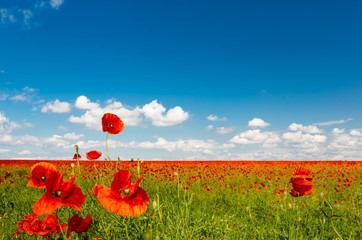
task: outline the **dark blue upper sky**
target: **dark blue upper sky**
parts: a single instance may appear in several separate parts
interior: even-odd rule
[[[317,122],[351,118],[356,120],[350,123],[356,128],[361,119],[362,85],[362,1],[160,1],[81,1],[57,0],[59,5],[52,5],[51,1],[3,0],[0,4],[0,71],[0,88],[7,91],[28,86],[38,90],[49,99],[75,100],[81,94],[93,99],[106,100],[113,97],[129,105],[140,105],[158,98],[168,108],[179,104],[184,109],[203,116],[211,113],[232,116],[234,125],[242,116],[249,120],[255,116],[274,122],[274,126],[298,121],[307,124]],[[31,10],[31,16],[26,19],[26,9]],[[11,21],[10,14],[17,20]]]

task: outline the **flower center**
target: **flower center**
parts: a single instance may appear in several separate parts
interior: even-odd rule
[[[124,196],[129,196],[127,195],[131,194],[131,190],[128,188],[124,189],[122,189],[120,190],[120,194]]]
[[[41,181],[45,182],[46,181],[46,177],[45,176],[41,176],[40,179]]]
[[[113,124],[109,124],[109,128],[113,129],[114,127],[114,125]]]
[[[62,193],[62,191],[58,190],[55,191],[55,192],[51,194],[53,197],[60,198],[60,197]]]

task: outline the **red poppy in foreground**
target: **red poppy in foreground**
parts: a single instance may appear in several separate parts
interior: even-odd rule
[[[78,211],[83,210],[79,207],[82,206],[87,196],[83,194],[81,188],[74,183],[75,177],[76,175],[73,176],[70,181],[63,180],[63,174],[59,172],[51,172],[48,179],[46,183],[46,191],[43,197],[38,200],[33,206],[33,210],[37,215],[50,214],[54,212],[54,210],[63,206],[68,206],[73,208]]]
[[[66,225],[58,222],[57,217],[57,215],[49,215],[42,220],[44,221],[41,221],[37,215],[33,213],[33,216],[26,214],[25,216],[25,220],[20,220],[18,223],[18,231],[23,232],[23,231],[30,235],[37,234],[35,235],[45,236],[49,234],[50,233],[59,233],[63,231],[66,227]],[[15,234],[18,235],[20,234]]]
[[[91,151],[89,152],[88,153],[87,151],[86,156],[88,160],[95,160],[99,158],[102,154],[101,152],[97,151]]]
[[[44,162],[34,164],[31,168],[31,178],[27,185],[29,187],[45,188],[46,186],[47,179],[48,179],[51,172],[53,171],[57,171],[57,168],[52,164]]]
[[[87,217],[84,219],[78,216],[78,214],[75,215],[71,217],[70,218],[68,222],[68,228],[66,237],[69,238],[71,234],[71,232],[81,233],[87,231],[87,230],[90,226],[92,222],[92,218],[89,213],[88,213]]]
[[[149,198],[145,190],[139,187],[139,184],[144,175],[141,175],[131,186],[132,179],[132,175],[130,171],[126,170],[121,170],[114,175],[114,179],[111,184],[111,189],[103,185],[96,185],[92,190],[92,194],[96,195],[98,200],[104,208],[117,214],[123,216],[136,216],[141,215],[147,211],[147,206]]]
[[[300,167],[296,168],[293,172],[294,175],[296,175],[296,178],[303,178],[309,181],[313,180],[312,179],[311,175],[310,177],[309,175],[311,171],[311,170]]]
[[[81,155],[77,154],[74,154],[73,160],[77,160],[81,158]]]
[[[102,120],[102,126],[103,132],[107,132],[110,134],[114,135],[118,134],[123,131],[124,127],[124,123],[123,122],[117,115],[111,113],[107,113],[103,115]]]
[[[292,191],[290,193],[292,196],[297,197],[305,195],[309,195],[309,194],[313,193],[314,189],[314,185],[309,181],[303,178],[291,178],[290,182],[292,183],[292,187],[293,187]]]
[[[292,183],[293,188],[290,193],[292,196],[297,197],[311,194],[314,190],[314,185],[311,183],[312,177],[308,175],[310,174],[311,170],[306,169],[301,167],[297,167],[293,172],[294,175],[296,175],[296,178],[291,178],[289,182]]]

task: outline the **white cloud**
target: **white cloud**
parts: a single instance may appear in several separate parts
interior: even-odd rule
[[[153,100],[152,102],[143,106],[142,111],[146,118],[151,120],[152,124],[155,126],[170,126],[175,125],[181,123],[189,118],[189,114],[188,113],[183,111],[183,109],[179,106],[169,109],[165,115],[163,115],[166,110],[166,108],[162,105],[157,102],[157,100]]]
[[[252,119],[252,120],[248,122],[248,127],[261,127],[263,128],[270,125],[271,124],[267,123],[263,120],[259,118],[256,118]]]
[[[67,102],[61,102],[57,99],[53,102],[49,102],[45,105],[42,107],[41,112],[46,112],[61,113],[65,113],[70,112],[70,104]]]
[[[29,21],[33,14],[33,12],[29,9],[25,9],[23,10],[22,11],[23,14],[24,18],[23,16],[24,21],[24,25],[27,25],[31,22]]]
[[[24,93],[23,94],[19,94],[14,96],[10,98],[10,100],[17,101],[27,101],[27,98]]]
[[[5,116],[6,115],[0,112],[0,133],[9,133],[16,129],[21,128],[29,128],[33,126],[31,123],[27,122],[25,122],[22,124],[16,123],[18,122],[11,121]]]
[[[155,142],[148,142],[150,141],[140,142],[132,141],[127,143],[111,140],[109,142],[109,147],[112,148],[124,147],[125,148],[132,148],[155,149],[163,149],[169,152],[175,152],[179,151],[192,153],[197,152],[205,154],[215,154],[218,150],[232,148],[236,146],[232,144],[228,144],[220,145],[213,140],[184,139],[180,139],[175,141],[169,141],[159,136]]]
[[[207,119],[207,120],[212,121],[227,121],[227,118],[225,117],[220,118],[217,116],[212,114],[208,116]]]
[[[268,132],[270,131],[261,132],[259,128],[254,130],[250,130],[242,132],[238,135],[234,136],[232,139],[228,140],[233,143],[242,144],[259,144],[263,143],[263,147],[267,148],[274,147],[281,141],[277,133],[275,132]]]
[[[208,132],[209,131],[213,129],[213,125],[208,125],[207,128]]]
[[[72,133],[68,133],[64,135],[64,139],[69,140],[77,140],[85,136],[82,134],[75,134],[73,131]]]
[[[58,9],[64,2],[64,0],[50,0],[50,6],[53,8]]]
[[[99,104],[93,103],[86,97],[81,96],[77,98],[78,104],[78,108],[83,108],[88,109],[84,114],[79,117],[71,115],[68,120],[73,123],[78,123],[85,124],[87,128],[91,129],[100,130],[102,129],[101,122],[102,116],[106,113],[112,113],[116,115],[121,118],[125,125],[130,126],[135,126],[139,125],[142,120],[141,116],[142,110],[138,107],[131,109],[124,107],[122,103],[115,101],[116,100],[107,101],[107,104],[103,109]]]
[[[27,155],[32,154],[32,152],[28,150],[23,150],[25,151],[18,152],[18,155]]]
[[[315,123],[312,125],[322,126],[326,126],[336,124],[340,124],[350,121],[354,120],[351,118],[347,118],[349,119],[343,120],[332,121],[324,122]]]
[[[361,136],[362,135],[361,132],[355,129],[353,129],[350,131],[350,135],[353,136]]]
[[[345,129],[334,128],[332,131],[332,134],[340,134],[345,132]]]
[[[315,126],[304,126],[301,124],[292,123],[288,128],[288,130],[293,131],[301,131],[303,132],[312,134],[317,133],[321,133],[322,131]]]
[[[75,103],[75,107],[79,109],[86,109],[99,108],[99,104],[97,103],[92,103],[86,96],[82,95],[77,98]]]
[[[236,129],[233,127],[217,127],[216,129],[216,133],[221,134],[227,134],[232,132]]]

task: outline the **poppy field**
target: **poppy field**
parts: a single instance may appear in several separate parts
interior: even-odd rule
[[[92,162],[80,161],[79,170],[75,161],[42,161],[46,165],[50,164],[63,174],[64,182],[73,181],[76,187],[74,192],[81,191],[74,201],[55,209],[57,204],[42,205],[38,202],[45,196],[46,188],[32,188],[31,169],[38,161],[19,161],[1,160],[0,165],[0,239],[68,239],[135,239],[361,239],[362,178],[361,173],[361,162],[295,162],[289,161],[277,162],[225,161],[166,161],[162,162],[148,161],[126,161],[118,162],[100,161]],[[118,204],[106,199],[100,200],[99,195],[102,190],[112,188],[113,175],[123,178],[132,178],[132,183],[137,182],[142,192],[135,203],[130,204],[134,209],[122,206],[119,213],[111,210]],[[41,222],[58,223],[47,230],[36,231],[24,222],[28,217],[31,224],[46,225]],[[308,174],[307,181],[314,185],[311,194],[309,184],[301,189],[290,179],[303,178],[303,174]],[[300,166],[299,170],[310,169],[296,176],[295,171]],[[74,231],[68,232],[72,226],[71,216],[75,221]],[[295,193],[295,189],[308,194],[303,195]],[[37,222],[31,221],[37,211]],[[128,188],[136,192],[132,185]]]
[[[361,239],[362,225],[361,213],[362,201],[362,161],[307,161],[160,161],[122,160],[112,161],[109,156],[107,142],[109,135],[116,135],[122,132],[124,125],[122,120],[114,114],[106,113],[102,118],[102,128],[106,135],[106,153],[94,150],[85,153],[87,161],[81,161],[83,153],[76,144],[73,161],[0,160],[0,239],[90,239],[95,240],[128,239]],[[105,160],[99,160],[104,153]]]

